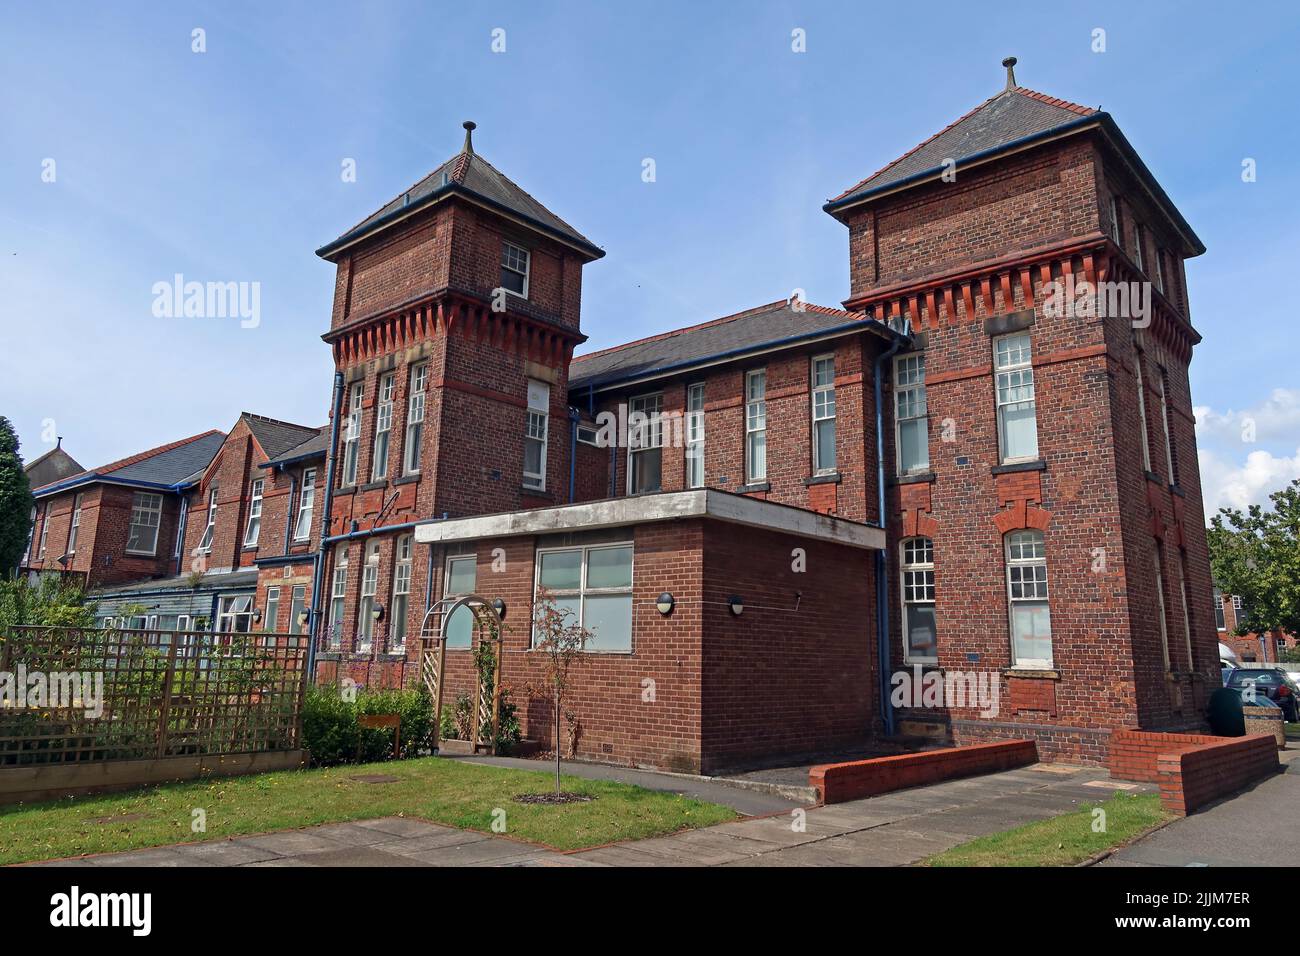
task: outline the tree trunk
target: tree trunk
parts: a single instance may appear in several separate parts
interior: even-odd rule
[[[560,738],[560,696],[557,690],[555,696],[554,727],[554,740],[556,763],[556,794],[561,793],[561,761]]]

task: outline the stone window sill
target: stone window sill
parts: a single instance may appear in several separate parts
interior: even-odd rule
[[[811,476],[803,480],[804,486],[810,486],[824,484],[837,484],[841,482],[842,476],[837,472]]]
[[[932,471],[928,472],[918,473],[887,478],[886,485],[900,485],[922,483],[932,483],[936,481],[936,473]]]
[[[771,487],[770,482],[762,482],[753,484],[741,485],[736,489],[736,493],[743,494],[758,492],[765,492],[770,491]]]
[[[1031,678],[1037,679],[1060,680],[1062,675],[1059,670],[1055,669],[1023,668],[1010,667],[1002,669],[1002,673],[1008,677]]]
[[[1005,464],[994,466],[991,470],[991,474],[996,475],[1025,472],[1042,471],[1047,471],[1046,461],[1041,460],[1029,461]]]

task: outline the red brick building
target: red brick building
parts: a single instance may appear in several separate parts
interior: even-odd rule
[[[185,551],[193,550],[216,503],[209,565],[256,576],[250,612],[282,631],[306,625],[316,637],[318,676],[378,686],[416,683],[422,650],[441,630],[448,640],[449,691],[469,686],[466,618],[438,612],[464,593],[502,602],[507,629],[503,669],[531,736],[551,743],[548,705],[525,694],[542,676],[528,626],[536,591],[545,586],[597,634],[572,698],[579,757],[707,772],[790,754],[869,744],[895,734],[960,741],[1035,738],[1044,757],[1100,762],[1114,728],[1199,729],[1208,692],[1219,685],[1209,570],[1187,369],[1195,343],[1182,262],[1205,249],[1108,114],[1016,86],[1009,65],[1006,89],[824,206],[848,231],[851,286],[842,309],[783,300],[582,356],[581,275],[604,252],[474,152],[468,123],[463,150],[317,253],[337,268],[328,343],[337,367],[330,426],[284,434],[272,449],[244,419],[186,492]],[[996,702],[894,696],[910,678],[984,681]],[[254,548],[243,543],[256,488],[262,528]],[[310,487],[308,524],[297,526]]]

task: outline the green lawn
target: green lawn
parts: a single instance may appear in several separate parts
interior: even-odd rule
[[[928,858],[924,863],[931,866],[1067,866],[1081,862],[1102,851],[1126,843],[1168,819],[1170,815],[1161,809],[1158,794],[1131,795],[1120,793],[1107,800],[1081,810],[979,838]],[[1099,806],[1106,811],[1106,832],[1093,832],[1093,806]]]
[[[292,771],[173,784],[144,790],[22,806],[0,807],[0,864],[115,851],[401,814],[456,827],[492,832],[493,810],[505,809],[506,835],[560,849],[573,849],[731,821],[739,816],[729,808],[618,783],[564,777],[564,789],[596,797],[589,802],[554,806],[517,804],[514,795],[548,791],[554,788],[554,777],[548,773],[513,770],[431,757],[366,765]],[[370,784],[348,779],[361,774],[384,774],[400,778],[399,782]],[[191,833],[192,812],[197,808],[206,811],[206,833]]]

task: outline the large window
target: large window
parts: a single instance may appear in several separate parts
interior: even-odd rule
[[[523,487],[532,490],[545,490],[549,421],[550,387],[547,383],[530,379],[528,383],[528,391],[524,448]]]
[[[1020,530],[1008,533],[1005,537],[1009,608],[1014,666],[1026,668],[1051,667],[1053,662],[1044,537],[1038,530]]]
[[[306,612],[306,603],[305,599],[306,591],[305,585],[297,585],[292,588],[291,597],[290,615],[288,623],[288,633],[296,635],[303,633],[303,618]]]
[[[217,515],[217,498],[218,490],[216,486],[211,486],[209,494],[206,525],[197,550],[203,553],[211,553]]]
[[[548,591],[554,596],[556,607],[572,611],[571,623],[579,624],[593,633],[586,650],[597,652],[630,652],[632,648],[632,600],[633,546],[629,543],[538,551],[537,559],[537,587]]]
[[[221,632],[246,633],[252,630],[253,595],[241,595],[221,598],[218,607],[217,624],[216,631]]]
[[[663,433],[662,410],[662,393],[632,397],[629,402],[628,425],[629,465],[629,494],[635,494],[660,491],[662,485],[662,449]]]
[[[356,651],[367,652],[371,649],[374,629],[374,617],[380,558],[380,540],[372,539],[365,544],[358,611],[358,638]]]
[[[336,650],[341,647],[348,573],[348,553],[346,543],[336,546],[331,591],[329,647]]]
[[[766,393],[766,370],[756,370],[747,373],[745,379],[745,416],[746,442],[745,446],[746,482],[750,484],[765,481],[767,476],[766,433],[767,426]]]
[[[901,584],[902,590],[904,649],[907,662],[937,663],[937,641],[935,621],[935,590],[933,540],[923,537],[905,540],[902,544]]]
[[[444,599],[448,599],[443,612],[452,604],[452,599],[474,593],[476,585],[477,558],[473,554],[448,557],[444,582]],[[445,620],[443,627],[446,646],[450,648],[470,648],[474,627],[474,612],[470,607],[461,606]]]
[[[155,555],[162,509],[162,495],[137,492],[134,496],[126,550],[130,553],[144,555]],[[207,543],[207,550],[211,549],[211,526],[215,521],[215,489],[213,489],[209,528],[205,532],[204,539]]]
[[[1186,661],[1189,671],[1194,670],[1191,619],[1187,586],[1187,565],[1186,552],[1180,549],[1178,566],[1179,576],[1179,595],[1181,602],[1182,619],[1184,631],[1186,657]]]
[[[1135,264],[1139,270],[1145,272],[1145,250],[1146,232],[1145,227],[1141,224],[1137,224],[1136,229],[1134,259]]]
[[[37,518],[37,507],[33,504],[30,515],[28,533],[23,556],[23,564],[27,563],[31,555],[31,551]]]
[[[1139,417],[1139,435],[1142,447],[1142,457],[1144,472],[1151,472],[1151,465],[1146,408],[1144,367],[1145,355],[1141,349],[1136,349],[1135,354],[1135,369],[1137,393],[1137,402]]]
[[[408,404],[404,450],[403,474],[418,474],[421,464],[422,436],[426,402],[425,390],[428,376],[428,364],[421,364],[412,368],[409,375],[408,390]]]
[[[704,483],[705,413],[704,409],[705,387],[703,383],[687,385],[686,404],[685,437],[686,443],[685,454],[686,488],[702,488]]]
[[[1110,200],[1110,231],[1111,237],[1116,244],[1122,247],[1122,232],[1119,201],[1117,197],[1111,195]]]
[[[833,355],[815,356],[811,362],[813,468],[815,474],[833,473],[836,469],[836,425],[835,364]]]
[[[404,651],[405,645],[412,572],[412,552],[413,538],[410,534],[401,536],[397,539],[393,582],[393,591],[389,619],[389,638],[387,650],[391,653]]]
[[[1221,631],[1226,631],[1226,623],[1224,605],[1224,598],[1221,590],[1217,587],[1213,589],[1213,597],[1215,608],[1215,614],[1216,630]]]
[[[267,587],[266,596],[266,603],[264,615],[261,625],[261,630],[272,633],[278,632],[279,612],[281,596],[281,590],[279,586]]]
[[[896,451],[898,462],[898,473],[903,476],[923,473],[929,470],[928,445],[928,410],[925,380],[925,356],[921,354],[898,356],[895,360],[895,388]]]
[[[75,495],[69,533],[67,549],[66,550],[68,555],[75,554],[77,543],[83,499],[83,494],[79,493]]]
[[[1000,337],[994,340],[997,402],[997,419],[1001,459],[1003,463],[1034,460],[1038,455],[1035,394],[1030,337],[1028,333],[1017,333]]]
[[[390,449],[396,377],[394,373],[388,373],[380,378],[379,382],[372,464],[372,482],[386,479],[388,472],[388,462]]]
[[[363,407],[364,384],[359,382],[352,387],[349,405],[349,413],[344,436],[343,464],[342,485],[347,486],[356,484],[358,471],[359,445]]]
[[[295,540],[309,540],[311,522],[314,505],[316,478],[317,471],[313,468],[304,470],[294,533]]]
[[[46,556],[48,538],[49,526],[52,504],[48,502],[44,509],[41,522],[42,528],[38,546],[38,558],[42,559]]]
[[[501,287],[524,298],[528,296],[530,257],[529,251],[505,241],[502,247],[501,270]]]
[[[263,500],[264,479],[257,479],[252,482],[250,488],[250,500],[248,521],[244,541],[244,547],[253,547],[257,545],[259,539]]]
[[[1164,561],[1160,543],[1156,541],[1153,559],[1153,564],[1158,610],[1158,615],[1164,666],[1166,671],[1171,670],[1171,660],[1168,639],[1167,607],[1164,590],[1165,577],[1164,572]]]

